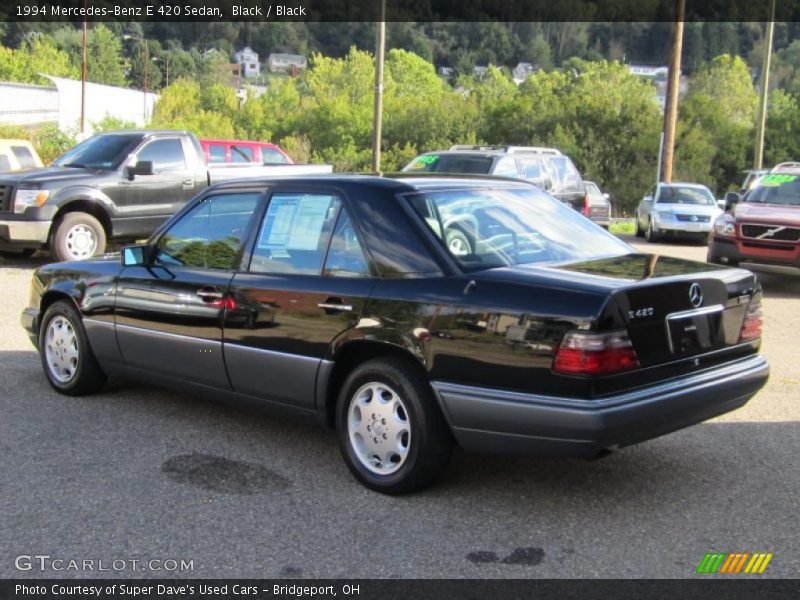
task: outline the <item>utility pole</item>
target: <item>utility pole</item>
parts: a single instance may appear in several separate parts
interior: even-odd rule
[[[383,77],[385,42],[386,0],[381,0],[380,21],[377,25],[376,38],[376,56],[375,79],[374,102],[373,141],[373,172],[380,173],[381,159],[382,116]]]
[[[81,136],[85,135],[85,111],[86,91],[87,69],[87,20],[84,18],[82,30],[82,51],[81,74],[81,100],[80,123],[80,128]]]
[[[670,183],[672,179],[676,125],[678,112],[678,103],[680,87],[681,59],[684,20],[685,16],[685,0],[675,0],[675,21],[672,26],[671,39],[671,52],[669,63],[667,94],[665,108],[663,134],[663,145],[661,155],[660,176],[661,182]]]
[[[144,92],[144,126],[146,126],[148,119],[148,82],[149,60],[149,55],[148,42],[146,37],[143,33],[144,59],[144,80],[143,84]]]
[[[776,0],[771,0],[770,5],[770,16],[767,24],[765,45],[762,66],[757,120],[756,139],[754,157],[754,169],[761,169],[763,165],[764,145],[765,130],[769,87],[769,74],[773,42]]]

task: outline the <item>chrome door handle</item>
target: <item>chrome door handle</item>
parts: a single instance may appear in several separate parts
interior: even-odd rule
[[[326,302],[318,303],[318,307],[327,311],[344,312],[352,312],[353,306],[340,303]]]
[[[195,185],[194,184],[194,180],[190,178],[184,178],[182,181],[183,186],[187,187]]]
[[[225,295],[221,292],[217,291],[212,288],[204,287],[197,290],[196,294],[204,299],[222,299]]]

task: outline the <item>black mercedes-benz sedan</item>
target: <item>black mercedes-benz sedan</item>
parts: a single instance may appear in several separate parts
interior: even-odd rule
[[[444,469],[454,443],[470,451],[592,457],[694,424],[744,405],[768,380],[768,363],[758,354],[761,332],[760,285],[749,271],[640,253],[531,184],[490,178],[338,176],[229,182],[207,189],[153,234],[145,245],[123,247],[120,255],[42,266],[34,274],[30,304],[21,318],[41,356],[44,373],[55,390],[72,396],[99,392],[109,376],[125,375],[243,402],[286,407],[335,427],[345,462],[358,480],[372,489],[388,493],[408,492],[432,482]]]

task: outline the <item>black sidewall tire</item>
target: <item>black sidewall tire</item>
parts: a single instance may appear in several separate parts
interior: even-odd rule
[[[389,494],[403,494],[419,489],[429,484],[439,476],[447,462],[452,448],[452,437],[428,383],[413,367],[401,361],[389,359],[377,359],[363,364],[354,370],[342,385],[337,402],[336,427],[341,452],[349,469],[360,482],[372,490]],[[390,475],[377,475],[362,464],[350,443],[347,422],[351,400],[358,389],[368,382],[383,382],[401,395],[408,415],[411,431],[409,453],[402,467]]]
[[[94,257],[105,252],[107,241],[105,230],[102,225],[93,215],[82,212],[70,212],[62,216],[56,224],[51,242],[51,253],[60,261],[66,261],[77,260],[70,255],[66,245],[66,237],[69,230],[75,225],[82,224],[92,229],[97,241]]]
[[[41,363],[49,384],[59,393],[72,396],[87,395],[100,391],[106,382],[107,378],[97,362],[92,351],[78,312],[68,301],[58,301],[49,307],[45,313],[39,331],[39,351]],[[45,339],[50,322],[59,315],[65,318],[71,323],[76,335],[78,347],[78,365],[76,369],[76,374],[68,383],[63,383],[53,378],[46,360]]]
[[[659,235],[655,231],[652,224],[651,218],[648,222],[648,226],[645,235],[645,237],[648,243],[656,243],[659,239]]]

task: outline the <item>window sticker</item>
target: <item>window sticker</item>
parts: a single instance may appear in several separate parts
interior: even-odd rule
[[[425,156],[420,156],[415,159],[410,168],[413,169],[421,170],[434,165],[439,161],[439,155],[423,155]]]
[[[798,177],[793,175],[777,174],[765,174],[758,183],[758,185],[768,187],[773,187],[796,181]]]
[[[259,248],[272,250],[274,256],[276,251],[299,250],[317,250],[323,227],[333,200],[331,196],[274,196],[271,201],[263,225],[258,244]]]

